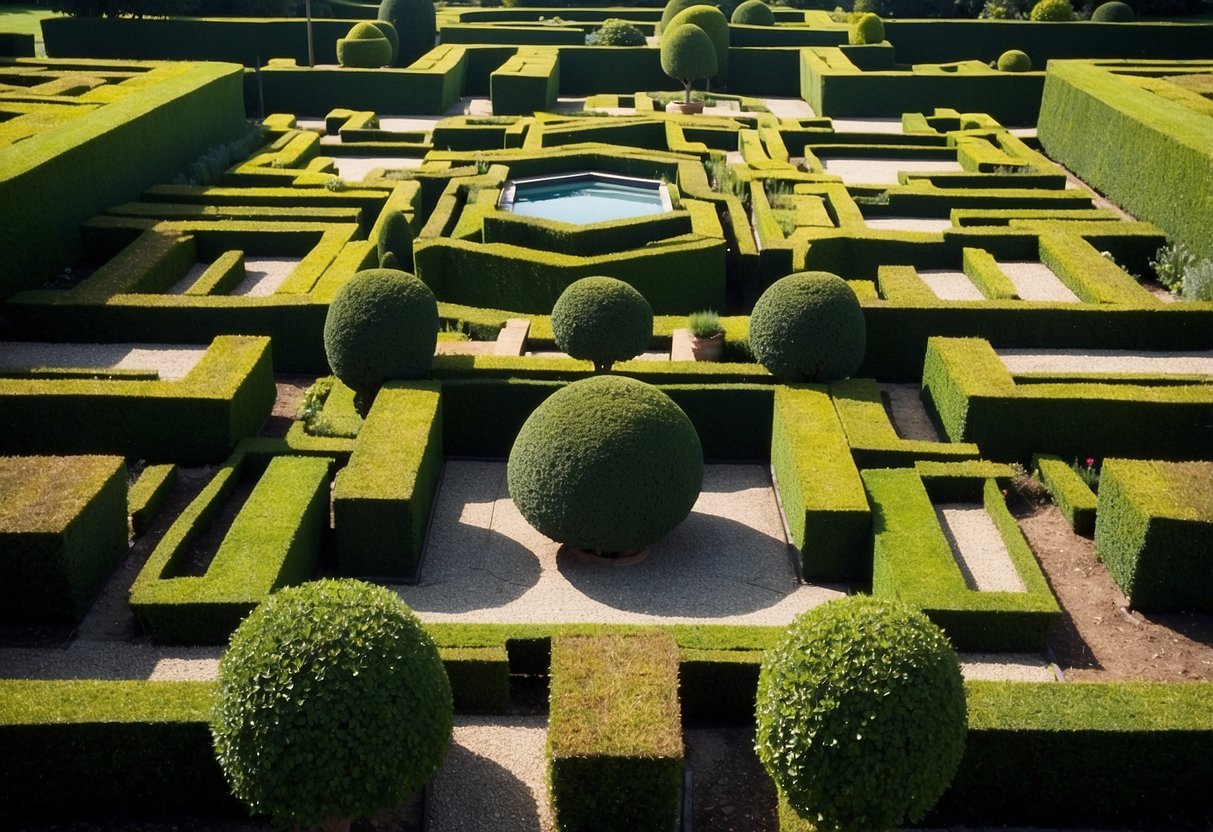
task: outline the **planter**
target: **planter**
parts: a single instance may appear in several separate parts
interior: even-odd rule
[[[666,104],[665,113],[676,113],[689,115],[694,114],[702,114],[704,107],[703,102],[680,103],[674,102]]]
[[[601,554],[564,543],[559,550],[573,555],[582,563],[594,566],[614,566],[618,567],[635,565],[645,560],[648,554],[648,549],[630,550],[617,553]]]
[[[691,351],[694,361],[720,361],[723,353],[724,333],[719,332],[712,336],[708,337],[691,336]]]

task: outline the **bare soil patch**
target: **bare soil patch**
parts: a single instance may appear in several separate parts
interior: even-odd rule
[[[752,726],[716,726],[684,730],[684,739],[687,763],[693,772],[692,827],[696,832],[776,832],[778,828],[775,787],[754,753],[754,730]]]
[[[302,400],[307,391],[316,382],[316,377],[304,375],[275,375],[276,399],[270,416],[263,425],[260,435],[264,437],[277,438],[285,437],[296,418]]]

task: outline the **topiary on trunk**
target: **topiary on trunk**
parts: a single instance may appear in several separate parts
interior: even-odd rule
[[[615,362],[631,359],[645,351],[651,341],[653,329],[653,312],[647,300],[628,283],[609,277],[587,277],[570,284],[559,297],[552,310],[551,323],[557,347],[574,358],[592,361],[597,372],[608,372]]]
[[[379,7],[378,18],[392,23],[398,35],[399,45],[396,65],[407,66],[435,47],[436,31],[436,16],[433,0],[382,0]]]
[[[716,57],[716,70],[708,77],[727,83],[728,73],[730,37],[728,20],[722,12],[714,6],[699,4],[685,9],[674,16],[663,30],[662,43],[682,25],[695,25],[704,31],[712,43]]]
[[[709,78],[715,74],[717,65],[716,52],[711,40],[703,30],[694,24],[685,24],[663,36],[660,49],[660,61],[662,69],[667,75],[681,82],[684,86],[684,102],[690,104],[691,88],[695,80]]]

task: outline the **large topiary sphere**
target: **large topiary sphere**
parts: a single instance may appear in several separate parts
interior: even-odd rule
[[[677,14],[663,31],[663,40],[676,30],[679,26],[689,24],[697,26],[707,34],[712,43],[716,53],[717,64],[715,74],[709,77],[727,81],[728,71],[730,37],[728,20],[720,10],[713,6],[701,4],[685,9]]]
[[[1070,21],[1074,19],[1074,12],[1070,0],[1041,0],[1031,8],[1030,19],[1034,21]]]
[[[369,22],[377,28],[388,40],[392,46],[392,58],[389,64],[394,64],[399,54],[400,44],[400,39],[395,27],[391,22],[384,20],[373,20]]]
[[[769,5],[761,0],[747,0],[736,7],[730,19],[732,24],[747,25],[773,26],[775,22],[775,17]]]
[[[574,281],[559,297],[552,310],[551,321],[557,347],[574,358],[592,361],[598,371],[608,371],[613,363],[633,358],[643,352],[651,341],[653,329],[653,313],[650,305],[638,291],[625,282],[609,277],[589,277]]]
[[[760,673],[756,709],[756,753],[790,805],[823,832],[882,832],[922,818],[951,782],[961,759],[967,730],[965,695],[958,659],[945,635],[923,614],[900,603],[854,595],[816,608],[796,618],[781,642],[766,653]]]
[[[669,0],[663,8],[662,16],[654,32],[659,35],[663,33],[675,16],[682,11],[693,6],[702,4],[702,0]]]
[[[1029,72],[1032,68],[1032,63],[1030,57],[1025,53],[1019,50],[1008,50],[1001,54],[997,62],[997,67],[1000,71],[1007,72]]]
[[[826,272],[801,272],[782,278],[766,290],[755,305],[750,319],[749,342],[752,353],[772,374],[785,381],[829,382],[848,377],[858,370],[865,352],[866,330],[863,314],[854,292],[841,278]]]
[[[219,667],[217,696],[211,727],[216,754],[234,794],[256,814],[270,814],[279,825],[338,825],[335,820],[361,817],[395,806],[438,772],[452,732],[452,693],[438,650],[410,609],[389,590],[356,581],[327,580],[279,591],[258,607],[237,629]]]
[[[433,0],[381,0],[377,16],[379,20],[390,21],[397,31],[399,43],[397,61],[398,65],[407,66],[435,47],[436,29],[436,14]]]
[[[600,553],[619,553],[640,550],[660,540],[687,516],[701,491],[703,471],[702,449],[696,430],[686,415],[664,392],[642,382],[619,376],[598,376],[573,383],[549,396],[526,420],[511,449],[507,467],[508,490],[523,517],[540,532],[561,543]]]
[[[336,46],[338,62],[342,67],[363,68],[376,68],[385,66],[391,63],[392,55],[392,44],[379,28],[370,22],[362,22],[355,25],[345,38],[339,39]]]
[[[373,269],[357,273],[340,289],[330,305],[325,321],[324,340],[328,361],[335,375],[357,394],[360,410],[367,411],[379,387],[387,380],[425,377],[432,364],[439,324],[436,298],[428,287],[409,273],[388,269]]]
[[[885,32],[882,19],[876,14],[870,12],[862,15],[849,32],[849,42],[856,45],[871,44],[879,44],[885,40]]]
[[[1091,17],[1093,22],[1126,22],[1135,20],[1135,14],[1132,8],[1127,4],[1118,0],[1113,0],[1110,2],[1106,2],[1096,8]]]

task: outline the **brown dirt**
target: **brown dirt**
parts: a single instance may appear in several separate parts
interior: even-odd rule
[[[306,392],[316,382],[316,377],[304,375],[276,375],[275,380],[277,392],[276,399],[270,416],[263,425],[260,435],[264,437],[277,438],[285,437],[296,417],[301,402]]]
[[[754,731],[752,726],[693,728],[684,731],[687,764],[693,772],[693,829],[697,832],[776,832],[778,824],[774,786],[754,753]]]
[[[1055,506],[1034,504],[1015,496],[1010,505],[1064,612],[1048,643],[1068,680],[1108,681],[1133,679],[1163,681],[1213,680],[1213,616],[1196,614],[1144,614],[1129,609],[1128,601],[1097,558],[1093,541],[1075,534]]]

